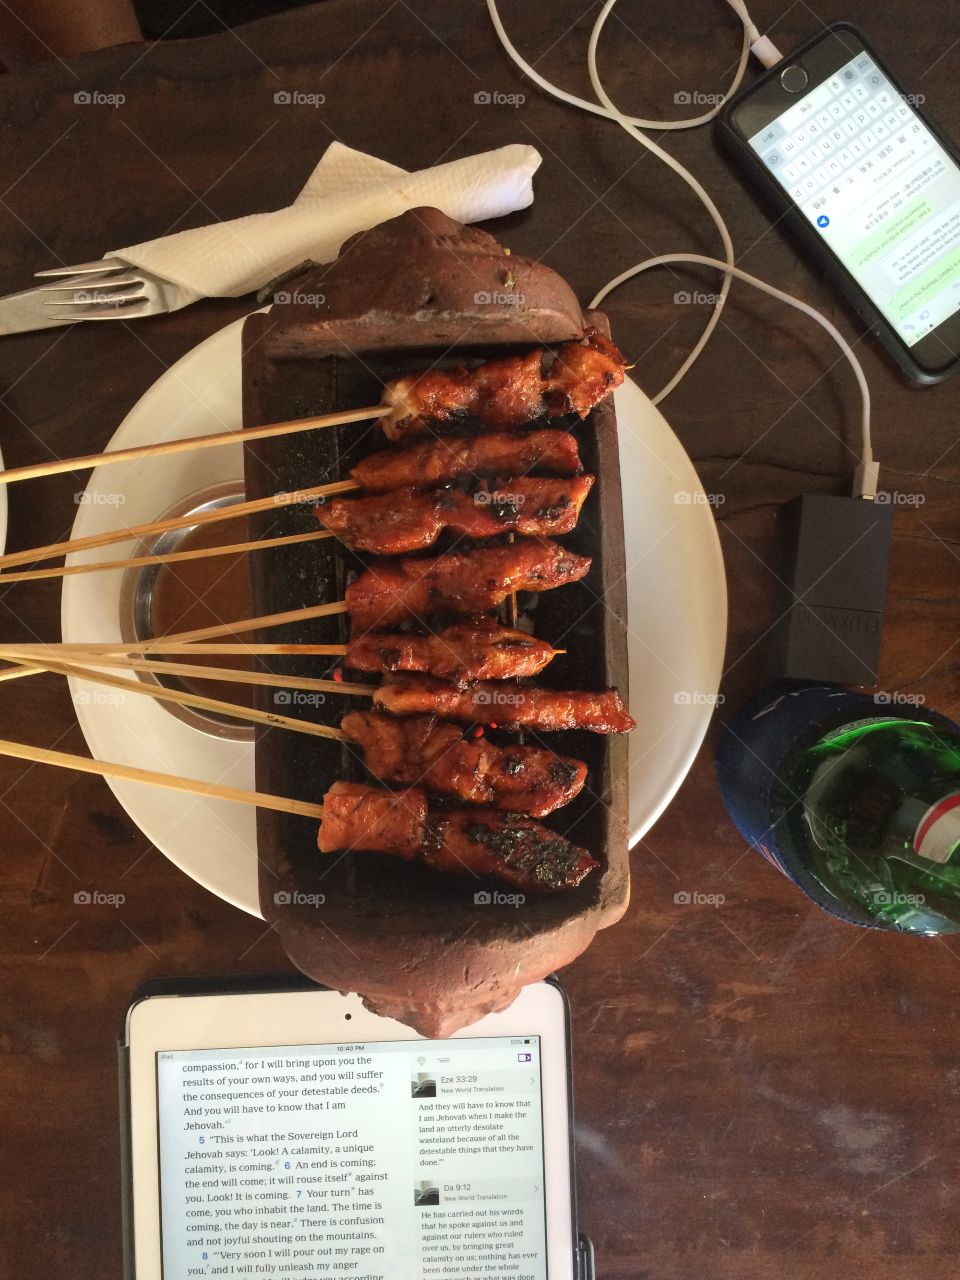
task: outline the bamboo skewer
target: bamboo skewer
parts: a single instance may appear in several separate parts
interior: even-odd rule
[[[374,689],[371,685],[322,678],[289,676],[282,674],[168,661],[153,661],[116,655],[89,653],[73,653],[66,659],[51,658],[51,664],[69,665],[86,668],[112,667],[180,678],[186,677],[269,687],[355,696],[372,696]],[[28,661],[39,669],[50,669],[45,660],[32,656],[21,658],[16,652],[0,655],[14,662]],[[6,676],[7,672],[0,672],[0,677]],[[149,690],[154,686],[144,685]]]
[[[174,440],[22,466],[0,473],[0,484],[4,485],[19,481],[117,463],[135,461],[189,451],[280,436],[378,418],[389,412],[390,406],[378,405],[358,409],[321,415],[278,423]]]
[[[0,681],[7,681],[38,674],[44,670],[43,666],[24,665],[12,667],[8,669],[0,671]]]
[[[326,539],[333,536],[328,530],[237,543],[229,545],[150,555],[111,561],[95,562],[8,574],[0,573],[0,586],[18,582],[61,577],[92,572],[139,567],[255,551],[281,546]]]
[[[254,630],[341,614],[349,611],[345,601],[336,601],[331,603],[257,617],[252,619],[245,619],[184,632],[174,633],[161,638],[168,642],[184,642],[209,639],[236,634],[241,634]]]
[[[144,538],[177,529],[192,527],[202,524],[241,517],[326,496],[355,490],[360,487],[352,480],[344,480],[265,497],[190,515],[149,522],[135,526],[0,556],[0,568],[49,559],[137,538]]]
[[[173,642],[160,639],[153,641],[138,641],[127,644],[120,642],[105,644],[95,642],[0,644],[0,660],[13,652],[41,662],[45,656],[55,659],[70,657],[75,654],[87,654],[95,656],[132,655],[200,654],[215,656],[225,655],[344,656],[348,650],[345,644],[308,644],[236,643],[216,644]]]
[[[311,818],[323,821],[323,805],[294,800],[268,793],[246,790],[109,762],[100,761],[78,755],[34,747],[26,744],[0,739],[0,755],[74,770],[107,778],[117,778],[157,786],[190,794],[240,803]]]
[[[61,675],[84,679],[116,688],[132,694],[149,696],[159,701],[166,701],[202,710],[210,711],[233,718],[291,730],[309,735],[340,740],[341,732],[334,728],[293,717],[289,717],[199,695],[147,684],[138,680],[129,680],[87,667],[51,661],[30,664],[29,671],[33,673],[45,670]]]

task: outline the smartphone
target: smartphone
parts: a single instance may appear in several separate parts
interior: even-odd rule
[[[460,1280],[499,1275],[525,1280],[585,1280],[592,1275],[590,1245],[576,1235],[568,1010],[564,992],[552,978],[526,987],[512,1006],[442,1040],[428,1040],[404,1025],[369,1012],[359,998],[288,978],[150,985],[135,993],[120,1046],[125,1162],[125,1255],[127,1276],[147,1280],[268,1275],[295,1280],[340,1276],[358,1280]]]
[[[719,138],[739,168],[751,177],[905,373],[919,384],[940,382],[960,365],[960,166],[955,148],[919,108],[921,99],[908,93],[854,25],[839,21],[808,41],[727,104],[718,121]]]

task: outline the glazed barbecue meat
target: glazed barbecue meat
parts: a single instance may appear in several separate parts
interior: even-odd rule
[[[609,340],[590,328],[579,340],[562,345],[548,374],[542,372],[542,351],[534,350],[525,355],[493,359],[470,370],[459,368],[452,371],[431,370],[419,375],[398,379],[386,385],[382,401],[392,408],[379,422],[387,438],[394,441],[424,434],[440,424],[468,417],[496,431],[520,427],[547,414],[557,417],[575,411],[582,417],[622,383],[626,366],[621,354]]]
[[[391,412],[379,420],[385,435],[393,441],[423,434],[432,425],[469,416],[495,431],[534,421],[545,413],[541,367],[543,353],[537,348],[525,355],[494,359],[470,369],[460,368],[449,371],[436,369],[417,375],[396,379],[385,387],[382,402],[391,406]]]
[[[615,689],[598,692],[568,692],[489,681],[478,682],[463,689],[426,676],[400,674],[389,676],[374,694],[374,706],[395,715],[414,715],[431,714],[468,723],[494,724],[508,728],[524,726],[548,732],[579,729],[605,734],[630,732],[636,725]]]
[[[336,782],[324,797],[324,815],[317,840],[320,853],[374,851],[424,863],[437,871],[492,876],[524,892],[555,892],[577,886],[599,863],[585,850],[526,817],[482,809],[429,813],[426,793],[420,789],[392,792],[356,784]]]
[[[528,818],[482,810],[459,810],[433,818],[431,824],[436,846],[428,851],[423,860],[435,870],[448,872],[471,871],[483,875],[492,875],[524,892],[555,892],[575,887],[599,864],[587,851]]]
[[[585,763],[535,747],[515,746],[500,748],[483,738],[466,740],[460,726],[428,716],[396,717],[370,712],[351,712],[340,725],[350,740],[362,748],[367,769],[382,782],[426,787],[432,791],[452,795],[463,801],[541,817],[567,804],[583,789],[587,772]]]
[[[550,540],[524,539],[515,544],[429,558],[376,561],[346,589],[345,600],[356,633],[388,627],[404,621],[434,613],[477,614],[495,609],[512,593],[524,590],[539,592],[577,581],[588,573],[592,560],[575,554]]]
[[[600,402],[623,382],[625,366],[621,354],[611,341],[595,331],[591,331],[583,342],[563,344],[552,367],[545,395],[548,412],[554,417],[573,412],[583,418]]]
[[[542,429],[523,434],[499,433],[470,437],[451,437],[423,442],[418,446],[404,450],[386,449],[369,454],[351,470],[351,478],[363,489],[370,493],[386,492],[407,486],[430,487],[456,481],[464,477],[523,475],[538,470],[565,476],[578,474],[582,471],[576,439],[570,432],[553,429]]]
[[[432,545],[444,529],[472,539],[491,538],[509,530],[525,536],[556,536],[571,532],[576,526],[582,506],[594,482],[594,476],[585,475],[567,479],[519,477],[504,481],[492,490],[482,487],[472,494],[460,489],[440,489],[420,491],[410,487],[378,495],[359,498],[335,498],[315,508],[318,521],[352,549],[379,555],[396,555],[422,550]]]
[[[395,671],[425,672],[440,678],[460,683],[481,679],[505,679],[534,676],[540,673],[557,654],[551,645],[525,632],[503,627],[488,618],[451,625],[435,634],[395,633],[368,633],[350,642],[344,661],[347,667],[366,672]]]
[[[401,792],[392,792],[356,784],[336,782],[323,799],[323,817],[318,838],[318,849],[324,853],[341,850],[354,851],[380,851],[408,858],[416,857],[423,843],[427,818],[426,792],[413,789]]]

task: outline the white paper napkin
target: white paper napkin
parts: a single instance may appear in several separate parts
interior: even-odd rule
[[[171,311],[206,296],[239,296],[253,291],[307,258],[320,262],[332,261],[346,238],[416,206],[431,205],[463,223],[482,221],[529,206],[533,200],[532,177],[542,160],[534,147],[515,144],[413,173],[335,142],[327,149],[294,203],[284,208],[190,230],[112,251],[107,256],[141,267],[170,282]]]

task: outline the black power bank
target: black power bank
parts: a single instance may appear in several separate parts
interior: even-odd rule
[[[787,678],[833,684],[876,685],[892,524],[893,506],[848,496],[806,494],[783,507],[791,553],[784,578],[789,590],[783,605],[785,611],[777,629],[773,660],[777,673]]]

